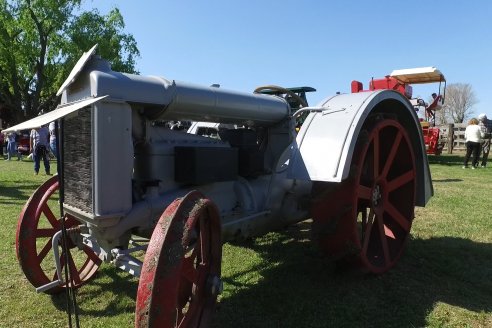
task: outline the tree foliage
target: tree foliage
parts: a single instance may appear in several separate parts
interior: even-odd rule
[[[441,110],[437,113],[439,122],[444,123],[452,122],[453,123],[463,123],[466,119],[470,118],[473,113],[473,106],[477,103],[477,99],[470,84],[461,83],[447,85],[446,92],[445,102]]]
[[[123,72],[136,73],[135,60],[140,54],[133,36],[124,32],[125,25],[122,15],[116,7],[106,15],[102,15],[96,10],[80,12],[81,0],[0,0],[0,102],[3,106],[1,111],[4,121],[11,125],[44,112],[54,109],[59,101],[56,92],[82,53],[98,43],[98,53],[111,62],[113,69]]]

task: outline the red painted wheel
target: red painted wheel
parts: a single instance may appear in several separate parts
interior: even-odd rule
[[[20,215],[17,227],[16,238],[16,252],[19,263],[26,277],[34,287],[39,287],[57,279],[54,257],[52,249],[52,238],[61,228],[61,221],[59,213],[58,176],[53,176],[36,190],[27,202]],[[69,243],[70,250],[69,255],[69,267],[72,271],[74,282],[74,287],[79,287],[95,275],[101,261],[89,247],[79,250],[73,243]],[[65,215],[65,226],[69,228],[80,224],[75,218]],[[45,293],[54,294],[63,291],[66,285],[48,289]],[[66,263],[64,253],[60,252],[62,260],[62,272]]]
[[[136,309],[135,327],[199,327],[206,326],[212,313],[217,296],[221,289],[220,275],[222,246],[221,241],[221,228],[219,214],[216,207],[210,200],[206,199],[197,191],[193,191],[169,205],[161,217],[153,233],[146,253],[138,287]]]
[[[323,250],[336,257],[345,256],[356,257],[357,262],[372,272],[381,273],[392,267],[401,255],[409,235],[414,216],[416,180],[415,158],[407,132],[396,120],[384,119],[367,128],[359,137],[352,162],[351,175],[347,180],[337,185],[331,185],[332,190],[326,190],[319,197],[313,208],[313,230],[318,239]]]

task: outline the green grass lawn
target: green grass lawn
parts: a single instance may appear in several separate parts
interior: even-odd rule
[[[223,269],[224,291],[220,297],[213,327],[492,327],[492,169],[462,170],[461,156],[453,155],[430,158],[435,195],[425,208],[418,208],[412,231],[412,237],[400,262],[389,272],[381,276],[367,275],[337,268],[335,264],[325,259],[310,241],[310,223],[303,222],[285,231],[272,233],[246,242],[223,245]],[[15,254],[15,236],[17,219],[24,204],[32,193],[47,177],[42,174],[33,176],[33,162],[0,161],[0,250],[3,258],[0,264],[0,327],[67,327],[64,294],[55,296],[37,294],[20,269]],[[132,327],[138,280],[104,263],[96,278],[77,291],[81,327]]]

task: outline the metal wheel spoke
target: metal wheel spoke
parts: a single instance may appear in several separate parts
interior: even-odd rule
[[[53,229],[40,228],[35,231],[34,236],[36,238],[48,237],[52,237],[56,232],[56,231],[57,230]]]
[[[70,273],[75,285],[79,285],[81,282],[80,276],[77,268],[74,261],[70,251],[68,251],[69,263],[69,267]]]
[[[376,218],[378,222],[379,233],[380,237],[381,247],[382,247],[385,261],[386,264],[390,263],[390,256],[389,251],[387,238],[385,232],[384,224],[383,219],[383,215],[380,215],[380,216]]]
[[[52,239],[51,237],[42,249],[40,253],[39,253],[37,258],[39,263],[41,263],[44,259],[48,253],[52,248]]]
[[[395,157],[400,145],[402,139],[402,135],[401,131],[398,131],[392,146],[390,152],[387,157],[387,160],[384,166],[383,172],[383,176],[387,176],[388,173],[394,161]]]
[[[373,178],[376,179],[379,175],[380,174],[379,167],[380,149],[379,144],[380,146],[379,137],[379,131],[376,131],[378,132],[374,134],[373,147]]]
[[[371,199],[372,191],[373,190],[369,187],[363,186],[364,185],[359,185],[358,190],[358,195],[360,199],[369,200]]]
[[[388,192],[394,191],[395,190],[415,179],[415,174],[414,170],[411,170],[407,172],[388,182],[387,188]]]
[[[398,225],[404,229],[404,231],[409,232],[411,227],[410,222],[395,208],[392,204],[388,202],[386,205],[385,210]]]
[[[46,202],[44,205],[43,203],[42,211],[50,223],[52,227],[56,228],[58,227],[60,223],[58,219],[55,216]]]
[[[89,259],[97,265],[100,265],[102,261],[92,249],[86,246],[83,247],[83,252],[87,255]]]

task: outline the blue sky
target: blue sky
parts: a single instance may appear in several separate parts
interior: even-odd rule
[[[473,108],[475,116],[483,112],[492,119],[491,65],[492,53],[492,1],[481,0],[469,1],[422,1],[341,1],[285,0],[281,1],[185,0],[178,1],[158,0],[139,1],[131,0],[117,0],[96,1],[86,0],[83,9],[96,8],[104,15],[115,5],[120,9],[126,24],[125,31],[134,35],[142,55],[137,60],[137,68],[142,75],[157,75],[172,79],[208,85],[218,83],[224,88],[252,92],[258,85],[275,84],[285,87],[308,86],[316,88],[317,92],[308,96],[311,106],[338,91],[343,93],[350,92],[350,82],[355,79],[363,82],[365,88],[371,78],[383,77],[395,69],[434,66],[443,71],[448,83],[470,83],[479,102]],[[428,100],[430,94],[438,89],[438,85],[414,86],[414,95]]]

